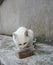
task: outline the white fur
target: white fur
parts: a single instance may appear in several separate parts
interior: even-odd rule
[[[27,47],[28,46],[32,46],[34,36],[34,32],[30,29],[28,29],[24,27],[21,27],[17,29],[13,34],[13,41],[14,41],[17,48],[18,50],[19,48],[19,50]],[[28,36],[24,36],[26,35],[24,34],[27,29],[28,33]],[[23,43],[24,43],[27,42],[24,46]],[[22,44],[20,47],[19,44]],[[16,39],[15,37],[16,34]],[[14,34],[15,34],[15,35],[14,36]]]

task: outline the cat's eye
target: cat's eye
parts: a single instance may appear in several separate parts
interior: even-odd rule
[[[25,45],[27,42],[24,43],[24,44]]]
[[[21,45],[23,44],[18,44]]]

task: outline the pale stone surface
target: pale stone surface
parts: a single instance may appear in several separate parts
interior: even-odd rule
[[[3,34],[7,34],[11,35],[17,28],[21,26],[25,26],[32,29],[35,33],[35,36],[43,34],[47,35],[45,36],[53,37],[53,0],[4,0],[3,4],[0,6],[0,33]]]
[[[14,50],[15,46],[13,41],[12,38],[13,37],[2,35],[0,35],[0,65],[4,65],[2,64],[7,65],[53,65],[53,46],[45,44],[40,43],[36,43],[36,48],[35,46],[36,51],[34,51],[35,53],[35,55],[22,59],[20,59],[16,56],[16,52]]]

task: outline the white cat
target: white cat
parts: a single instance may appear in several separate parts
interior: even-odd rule
[[[13,40],[18,50],[24,49],[28,47],[34,47],[32,45],[34,36],[34,32],[30,29],[28,29],[24,27],[21,27],[17,29],[13,34]]]

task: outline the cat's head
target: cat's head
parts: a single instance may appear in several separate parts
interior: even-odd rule
[[[13,34],[15,38],[17,44],[19,48],[25,48],[29,46],[30,37],[29,37],[27,29],[24,33],[18,34],[15,33]]]

